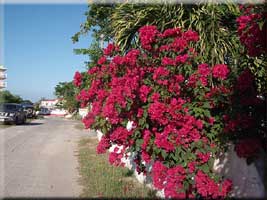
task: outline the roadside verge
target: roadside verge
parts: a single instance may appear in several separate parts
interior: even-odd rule
[[[133,172],[126,168],[121,167],[117,167],[111,166],[108,162],[108,155],[104,154],[98,155],[96,152],[96,147],[98,142],[97,137],[90,137],[92,138],[81,139],[79,145],[79,152],[78,156],[79,164],[79,170],[81,177],[80,182],[83,187],[82,193],[79,197],[107,198],[112,198],[116,197],[125,198],[151,198],[155,199],[155,192],[141,184],[137,181],[133,175]]]

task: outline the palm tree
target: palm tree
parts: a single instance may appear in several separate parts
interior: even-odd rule
[[[160,4],[145,5],[139,4],[131,4],[125,3],[116,7],[111,17],[112,27],[115,42],[124,50],[130,48],[131,44],[136,42],[136,38],[137,34],[139,28],[145,25],[156,25],[161,31],[165,29],[184,25],[182,18],[184,15],[184,10],[183,6],[179,4],[175,5],[167,4],[162,5]]]
[[[181,27],[184,29],[192,29],[198,32],[201,39],[196,48],[205,61],[209,60],[209,64],[213,65],[217,63],[223,63],[229,60],[234,60],[237,53],[239,44],[235,32],[235,16],[237,16],[239,11],[237,5],[233,4],[198,4],[191,5],[175,4],[159,4],[151,5],[129,4],[125,3],[116,7],[113,12],[111,19],[112,25],[111,23],[115,42],[120,45],[122,49],[126,50],[137,43],[137,32],[139,28],[145,25],[156,25],[160,31],[168,28]]]

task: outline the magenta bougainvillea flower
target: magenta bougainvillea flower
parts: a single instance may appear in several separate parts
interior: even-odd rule
[[[82,89],[76,98],[84,105],[92,104],[92,109],[83,120],[86,128],[100,129],[104,134],[97,147],[97,153],[103,153],[115,143],[118,147],[109,154],[109,162],[117,166],[124,166],[122,159],[126,152],[134,152],[136,168],[139,173],[150,173],[152,177],[154,186],[159,189],[163,189],[166,198],[193,198],[199,195],[206,199],[216,199],[226,197],[231,190],[232,183],[213,173],[213,158],[220,149],[218,139],[222,134],[229,138],[236,129],[253,127],[254,121],[248,116],[241,115],[234,119],[225,113],[235,99],[231,97],[234,90],[245,92],[249,90],[253,98],[244,98],[243,104],[256,101],[251,85],[254,81],[248,72],[243,72],[236,80],[230,79],[231,68],[225,64],[218,64],[211,66],[206,63],[198,63],[196,59],[198,55],[194,47],[199,39],[198,34],[192,30],[185,31],[179,28],[170,29],[160,32],[156,26],[145,26],[139,29],[140,49],[130,49],[126,54],[122,54],[116,45],[110,44],[104,49],[104,54],[99,60],[96,66],[88,70],[87,74],[90,84],[88,89]],[[259,149],[245,146],[246,142],[240,141],[236,149],[240,157],[253,155]],[[74,84],[79,87],[83,78],[75,74]],[[152,170],[148,171],[145,164],[152,164]],[[131,129],[126,125],[131,123]]]

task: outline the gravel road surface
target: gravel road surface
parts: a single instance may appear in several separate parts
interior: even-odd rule
[[[35,120],[25,125],[13,126],[0,129],[0,198],[3,197],[78,197],[82,188],[78,182],[79,177],[78,166],[77,152],[78,142],[81,138],[95,135],[87,130],[80,130],[74,127],[78,122],[76,121],[53,117],[46,117],[42,119]]]

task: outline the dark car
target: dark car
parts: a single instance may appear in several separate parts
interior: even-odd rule
[[[34,118],[36,116],[35,113],[34,106],[29,104],[21,104],[25,112],[26,112],[27,118]]]
[[[26,114],[23,109],[23,108],[20,104],[10,103],[2,103],[4,104],[0,104],[0,122],[4,123],[8,123],[23,124],[25,123],[27,118],[26,119]]]
[[[50,115],[50,113],[51,113],[49,109],[44,107],[41,107],[39,113],[38,111],[38,115]]]

